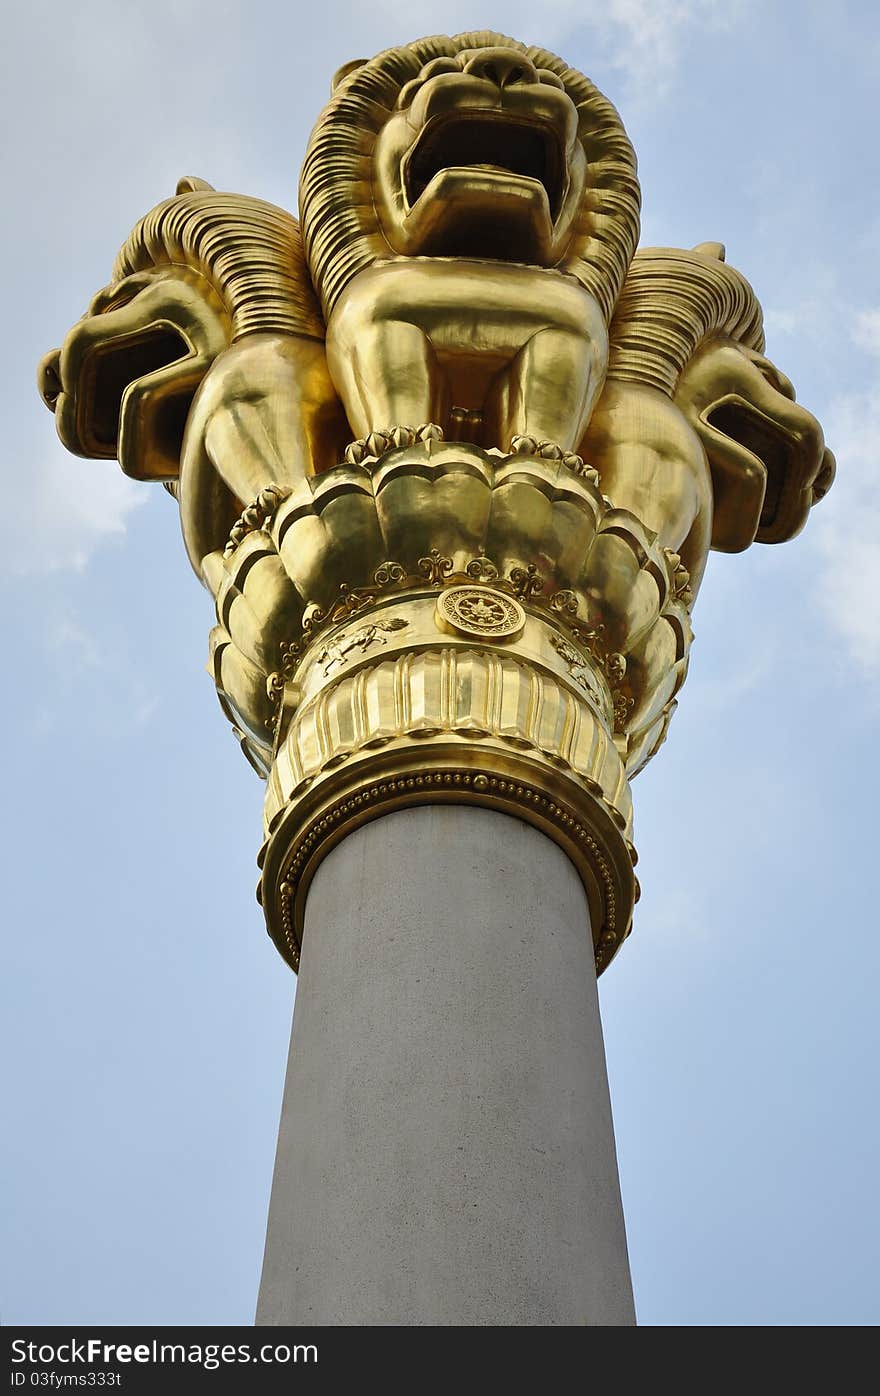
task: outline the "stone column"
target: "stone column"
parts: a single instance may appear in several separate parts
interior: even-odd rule
[[[314,876],[306,906],[302,957],[272,1192],[257,1323],[264,1325],[630,1325],[635,1323],[586,897],[581,881],[565,853],[538,829],[494,809],[434,804],[393,812],[355,829],[327,854]]]

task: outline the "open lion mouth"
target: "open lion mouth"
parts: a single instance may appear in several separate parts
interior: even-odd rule
[[[457,113],[430,123],[410,152],[405,171],[406,194],[412,208],[435,175],[449,168],[470,168],[514,174],[534,181],[544,186],[554,222],[561,207],[564,190],[564,151],[559,133],[549,124],[517,119],[506,112],[497,115]]]
[[[706,421],[714,428],[741,446],[764,466],[767,476],[766,490],[760,518],[760,527],[765,528],[773,525],[780,507],[786,483],[796,475],[798,462],[796,443],[760,412],[745,400],[731,396],[707,413]]]
[[[168,325],[162,323],[127,337],[117,337],[96,349],[88,358],[83,375],[81,416],[88,422],[89,448],[97,453],[102,448],[115,454],[117,448],[122,398],[129,385],[188,355],[189,347],[181,334]]]

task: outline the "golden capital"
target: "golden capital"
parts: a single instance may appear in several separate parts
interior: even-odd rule
[[[217,608],[209,664],[225,714],[267,791],[260,891],[271,935],[296,968],[308,882],[323,854],[352,827],[391,808],[434,801],[475,802],[510,811],[542,828],[572,856],[590,897],[597,965],[604,968],[629,930],[636,893],[629,782],[661,746],[687,669],[693,605],[711,548],[734,551],[795,536],[833,481],[834,459],[785,375],[765,356],[760,303],[719,244],[637,250],[640,199],[634,153],[615,107],[558,56],[491,32],[423,39],[342,69],[308,144],[299,190],[300,219],[255,198],[217,191],[191,176],[136,224],[87,311],[40,367],[40,388],[65,444],[80,455],[116,457],[128,475],[165,484],[178,503],[186,552]]]

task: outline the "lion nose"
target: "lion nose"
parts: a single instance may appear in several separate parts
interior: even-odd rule
[[[826,447],[824,451],[818,472],[812,486],[812,502],[816,503],[824,498],[834,481],[836,473],[836,460],[832,451]]]
[[[54,412],[57,400],[62,390],[60,371],[60,349],[54,349],[45,355],[41,361],[38,370],[38,387],[41,396],[47,407]]]
[[[480,50],[465,66],[464,72],[487,79],[501,89],[515,84],[537,82],[537,71],[527,56],[514,50],[498,47]]]

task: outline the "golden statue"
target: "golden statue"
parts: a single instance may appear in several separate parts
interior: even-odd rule
[[[639,198],[635,156],[614,106],[556,55],[489,32],[423,39],[342,68],[308,145],[300,186],[300,223],[279,208],[190,179],[137,223],[87,313],[41,366],[41,389],[66,447],[81,455],[116,458],[131,477],[164,482],[178,501],[186,552],[217,603],[210,664],[222,704],[251,763],[268,780],[261,895],[275,943],[297,967],[305,893],[320,856],[354,825],[399,805],[467,800],[509,810],[545,829],[574,858],[590,897],[598,968],[606,964],[628,932],[636,893],[629,781],[661,745],[687,666],[691,610],[710,548],[732,551],[794,537],[833,480],[834,458],[785,377],[764,355],[760,303],[719,244],[637,250]]]

